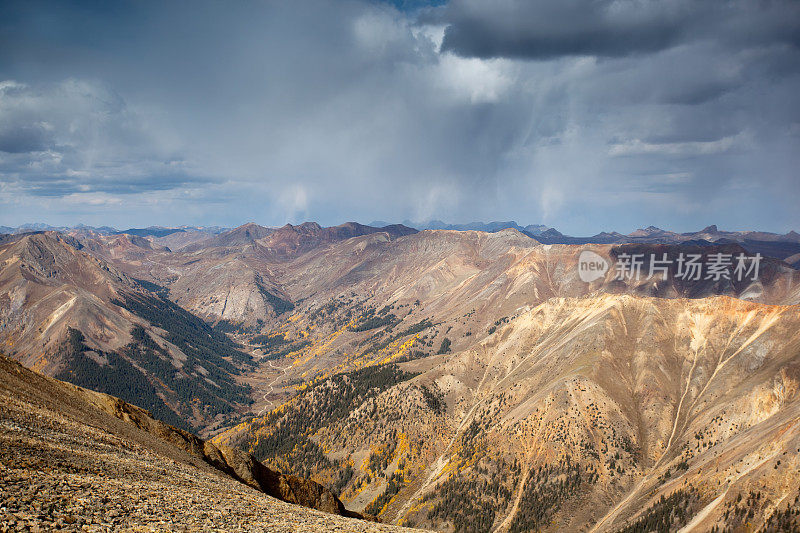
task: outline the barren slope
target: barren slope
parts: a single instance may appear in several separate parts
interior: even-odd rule
[[[463,530],[506,529],[524,531],[532,529],[614,530],[648,512],[661,496],[682,490],[670,503],[683,511],[683,522],[676,516],[672,525],[676,529],[713,502],[700,519],[705,530],[712,524],[736,526],[738,518],[723,513],[735,505],[740,494],[760,493],[760,500],[749,504],[757,520],[766,521],[774,510],[795,501],[800,486],[800,315],[796,307],[765,306],[722,297],[695,300],[642,298],[622,294],[576,298],[554,298],[521,313],[479,344],[460,353],[421,359],[401,365],[407,370],[424,372],[418,377],[405,378],[376,395],[367,394],[343,415],[336,415],[338,405],[323,390],[342,385],[328,379],[264,419],[266,426],[256,419],[231,431],[226,437],[264,454],[278,423],[291,423],[294,408],[320,422],[311,426],[305,455],[287,454],[289,461],[309,469],[318,479],[342,486],[342,499],[391,519],[440,528],[452,523]],[[353,471],[343,484],[340,473],[348,464]],[[281,465],[282,458],[263,456]]]
[[[263,381],[255,380],[251,384],[269,394],[268,402],[256,404],[256,411],[274,405],[274,392],[293,380],[303,380],[374,363],[429,356],[441,351],[459,351],[474,346],[525,308],[559,297],[577,297],[610,294],[628,294],[672,299],[684,297],[696,298],[723,295],[769,304],[796,304],[800,299],[800,273],[783,263],[772,260],[762,261],[759,279],[683,281],[675,278],[673,266],[667,280],[641,278],[618,281],[613,269],[591,284],[580,281],[577,270],[578,258],[584,246],[542,245],[514,230],[493,233],[444,231],[428,231],[392,240],[382,233],[358,237],[311,251],[288,263],[276,266],[272,272],[295,307],[291,312],[265,324],[268,337],[241,336],[259,350],[254,353],[272,361],[262,365]],[[608,245],[590,247],[611,263],[620,253],[665,254],[674,257],[693,248],[653,245],[630,245],[622,247]],[[736,247],[702,248],[706,255],[720,251],[736,254]]]
[[[0,498],[0,526],[18,529],[59,529],[100,531],[113,529],[254,531],[391,531],[397,529],[289,504],[264,494],[245,479],[236,478],[245,465],[229,462],[237,453],[232,450],[219,449],[149,418],[147,414],[114,398],[94,393],[37,375],[0,355]],[[312,482],[285,480],[296,492],[280,493],[282,498],[295,498],[300,483],[307,492],[314,488]],[[224,472],[219,462],[236,466],[236,471]]]
[[[75,383],[120,396],[150,410],[163,419],[182,427],[198,427],[230,417],[250,402],[248,388],[238,383],[236,376],[250,364],[250,358],[223,334],[168,300],[150,291],[146,287],[102,260],[91,255],[74,239],[54,232],[19,236],[0,248],[0,340],[4,351],[30,367]]]

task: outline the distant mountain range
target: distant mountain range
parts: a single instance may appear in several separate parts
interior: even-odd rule
[[[539,224],[532,224],[524,227],[513,221],[494,221],[486,223],[482,222],[472,222],[464,224],[451,224],[438,220],[433,220],[426,222],[413,222],[409,220],[404,220],[402,225],[414,228],[420,230],[431,229],[440,230],[473,231],[496,232],[505,229],[512,228],[524,233],[532,235],[538,235],[551,228],[547,226]],[[388,226],[389,222],[373,221],[369,226]]]
[[[524,227],[513,221],[474,222],[466,224],[448,224],[438,220],[433,220],[428,222],[418,222],[404,221],[403,225],[422,230],[428,229],[466,231],[473,230],[493,233],[505,229],[515,229],[531,237],[544,244],[630,244],[639,243],[662,244],[686,244],[704,246],[715,244],[738,243],[749,252],[756,253],[784,260],[796,267],[800,267],[800,234],[792,230],[785,234],[757,231],[729,231],[719,230],[715,224],[695,232],[679,233],[662,229],[651,225],[627,234],[616,232],[603,232],[587,237],[577,237],[564,234],[553,228],[542,225],[528,225]],[[386,222],[374,222],[370,225],[386,225]]]
[[[794,231],[783,234],[759,231],[723,231],[712,225],[695,232],[680,233],[662,229],[651,225],[627,234],[616,232],[602,232],[586,237],[579,237],[563,234],[554,228],[539,224],[521,225],[514,221],[473,222],[464,224],[451,224],[438,220],[415,222],[406,220],[401,224],[392,224],[382,221],[374,221],[368,225],[351,222],[325,229],[314,221],[296,225],[288,224],[282,228],[263,226],[251,223],[233,229],[217,226],[182,226],[170,227],[154,226],[121,230],[109,226],[93,227],[80,224],[72,227],[56,227],[38,223],[26,224],[16,227],[0,226],[0,234],[19,234],[38,231],[56,231],[76,236],[100,236],[129,235],[153,240],[155,244],[172,249],[179,249],[187,246],[206,247],[227,243],[239,244],[290,228],[296,228],[299,233],[293,232],[298,242],[310,239],[305,245],[322,242],[327,239],[361,235],[379,231],[388,231],[396,236],[419,230],[479,231],[493,233],[507,229],[514,229],[544,244],[632,244],[637,243],[706,245],[736,243],[748,251],[783,260],[796,268],[800,268],[800,234]]]
[[[206,227],[196,226],[180,226],[174,227],[152,226],[144,228],[132,228],[121,230],[108,226],[104,226],[96,227],[80,224],[73,226],[53,226],[42,223],[28,223],[16,227],[4,226],[0,226],[0,233],[7,234],[16,234],[40,231],[55,231],[64,232],[77,231],[104,235],[127,234],[141,236],[147,236],[162,237],[174,233],[180,232],[197,231],[212,234],[217,234],[228,230],[229,228],[217,226],[210,226]]]

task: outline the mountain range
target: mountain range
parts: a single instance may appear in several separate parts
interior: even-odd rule
[[[276,228],[248,224],[229,230],[196,228],[108,231],[82,227],[18,232],[0,237],[0,350],[40,373],[135,404],[187,436],[193,431],[219,449],[239,450],[273,471],[318,483],[354,512],[377,516],[382,522],[443,531],[709,531],[781,531],[800,526],[800,271],[796,270],[800,235],[722,231],[713,226],[691,233],[675,233],[651,227],[628,234],[606,233],[585,239],[565,236],[550,228],[501,223],[475,227],[426,229],[409,224],[346,224],[325,228],[313,222]],[[705,262],[740,257],[759,267],[748,276],[722,275],[688,279],[679,272],[686,254]],[[662,276],[622,276],[612,267],[587,282],[581,279],[582,253],[589,251],[607,267],[635,255],[643,257],[642,272],[654,271],[658,259],[669,262]]]
[[[575,237],[561,233],[557,229],[540,224],[521,225],[513,221],[474,222],[463,224],[452,224],[436,220],[417,222],[406,220],[399,224],[394,225],[381,221],[375,221],[366,226],[353,222],[344,224],[335,228],[348,228],[351,232],[355,226],[375,228],[404,227],[413,230],[435,229],[439,230],[496,232],[505,229],[514,229],[535,239],[544,244],[608,244],[653,243],[671,244],[686,243],[702,245],[713,243],[739,243],[748,251],[782,259],[795,266],[800,266],[800,234],[794,231],[783,234],[759,231],[720,231],[715,224],[698,231],[680,233],[649,226],[626,234],[604,231],[588,237]],[[38,223],[14,227],[0,226],[0,234],[16,234],[34,231],[55,231],[83,235],[124,235],[144,237],[156,241],[158,245],[179,249],[208,239],[217,235],[239,231],[244,227],[259,228],[261,232],[271,232],[280,228],[258,226],[252,223],[234,229],[217,226],[201,227],[196,226],[131,228],[124,231],[106,226],[97,228],[83,225],[71,227],[56,227]],[[306,227],[317,223],[306,223],[297,227]]]

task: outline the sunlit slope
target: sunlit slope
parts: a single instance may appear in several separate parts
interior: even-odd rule
[[[0,246],[0,349],[29,367],[70,382],[115,395],[149,410],[158,417],[182,428],[202,428],[228,419],[251,403],[249,389],[236,381],[241,370],[251,368],[251,358],[223,334],[139,281],[92,254],[75,239],[53,232],[21,235]]]
[[[724,295],[767,304],[796,304],[800,296],[800,274],[785,264],[772,260],[762,260],[758,279],[683,281],[670,272],[667,280],[648,278],[646,264],[640,279],[617,280],[613,267],[604,277],[587,284],[578,276],[578,260],[585,246],[543,245],[513,229],[495,233],[442,231],[425,231],[393,240],[380,233],[349,239],[302,255],[272,272],[295,308],[273,321],[264,322],[268,338],[249,339],[253,347],[273,361],[262,367],[269,394],[291,382],[371,364],[434,355],[440,351],[470,349],[527,308],[557,298],[618,294],[675,299]],[[628,249],[605,245],[591,248],[612,265],[616,255],[627,252],[678,255],[684,249],[667,246],[637,245]],[[275,405],[273,400],[257,405],[258,410]],[[703,253],[719,250],[735,253],[734,248],[712,248]]]
[[[608,294],[577,298],[553,298],[520,313],[470,349],[402,363],[403,379],[361,388],[330,379],[266,417],[237,427],[221,438],[255,449],[292,418],[299,404],[304,415],[317,421],[297,448],[283,455],[262,457],[283,465],[288,457],[297,468],[339,488],[342,499],[354,507],[382,513],[385,519],[445,529],[450,525],[482,524],[484,529],[615,529],[638,516],[662,512],[657,499],[682,490],[665,503],[684,510],[671,514],[675,529],[702,511],[703,530],[713,524],[734,523],[742,515],[729,511],[740,494],[759,491],[761,500],[751,500],[753,515],[763,520],[777,507],[794,500],[800,485],[799,458],[800,315],[796,307],[767,306],[724,297],[691,300],[648,298]],[[326,389],[350,391],[346,413]]]

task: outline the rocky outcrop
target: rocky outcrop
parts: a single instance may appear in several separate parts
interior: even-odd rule
[[[267,531],[277,533],[344,531],[355,533],[400,532],[406,529],[342,516],[280,501],[212,465],[210,461],[245,474],[259,467],[234,451],[210,446],[194,436],[156,423],[141,411],[111,397],[96,394],[43,376],[0,354],[0,531],[213,531],[240,532]],[[310,499],[326,492],[316,484],[309,485],[312,496],[303,495],[292,480],[273,472],[275,482],[286,485],[296,499]],[[251,482],[266,479],[262,473],[254,472]]]
[[[288,503],[296,504],[330,513],[353,518],[365,518],[360,514],[348,510],[336,496],[320,484],[310,480],[274,471],[255,459],[252,455],[224,445],[217,445],[155,419],[146,410],[127,403],[115,397],[81,388],[75,387],[76,391],[94,406],[167,442],[204,461],[218,470],[249,486]]]

